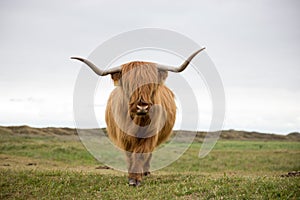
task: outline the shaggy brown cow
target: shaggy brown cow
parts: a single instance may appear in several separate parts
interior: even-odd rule
[[[202,48],[193,54],[179,67],[170,67],[148,62],[139,62],[137,61],[124,64],[121,66],[104,71],[95,66],[94,64],[86,59],[75,57],[71,57],[86,63],[97,75],[104,76],[110,74],[114,82],[117,87],[112,92],[109,98],[106,109],[106,119],[108,135],[115,145],[125,151],[128,165],[129,181],[129,185],[134,186],[140,185],[143,175],[150,175],[150,162],[152,153],[157,146],[168,139],[171,134],[175,122],[176,112],[176,107],[172,91],[165,86],[164,82],[168,75],[168,71],[175,72],[180,72],[184,70],[195,56],[206,48]]]

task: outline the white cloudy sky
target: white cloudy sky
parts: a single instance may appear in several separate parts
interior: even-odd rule
[[[38,127],[53,126],[65,126],[74,127],[73,114],[73,95],[74,85],[81,65],[69,59],[70,56],[77,55],[86,57],[99,45],[113,36],[126,31],[140,28],[151,27],[169,29],[184,34],[198,43],[207,47],[207,53],[213,61],[223,81],[227,100],[227,109],[224,129],[240,129],[252,131],[273,132],[283,134],[295,131],[300,131],[300,75],[300,0],[269,0],[253,1],[235,0],[223,1],[219,0],[207,1],[139,1],[85,1],[68,0],[64,1],[0,0],[0,59],[0,125],[18,125],[25,124]],[[203,120],[203,129],[207,128],[209,120]]]

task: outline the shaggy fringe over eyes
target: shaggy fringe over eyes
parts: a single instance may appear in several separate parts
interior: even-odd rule
[[[129,101],[130,104],[133,104],[142,100],[147,103],[151,104],[155,103],[150,99],[155,92],[158,86],[159,82],[158,71],[156,67],[153,63],[141,62],[132,62],[122,66],[122,85],[126,94],[130,100]],[[146,79],[144,78],[147,77]]]

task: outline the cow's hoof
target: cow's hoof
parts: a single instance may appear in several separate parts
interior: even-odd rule
[[[136,187],[137,187],[141,185],[141,181],[138,181],[137,179],[136,183]]]
[[[131,186],[136,186],[136,180],[134,179],[129,179],[128,183],[130,187]]]
[[[148,172],[144,172],[143,174],[144,176],[148,176],[152,173]]]
[[[141,181],[140,181],[133,179],[129,179],[128,183],[130,187],[131,186],[137,187],[141,185]]]

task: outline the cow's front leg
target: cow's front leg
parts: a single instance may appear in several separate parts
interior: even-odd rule
[[[145,162],[143,166],[143,175],[146,176],[150,175],[150,162],[152,157],[152,153],[147,153],[147,158],[146,156]]]
[[[143,153],[131,153],[130,158],[131,164],[128,165],[130,166],[128,170],[129,176],[129,185],[132,186],[138,186],[140,185],[142,180],[143,168],[145,161],[145,154]]]

